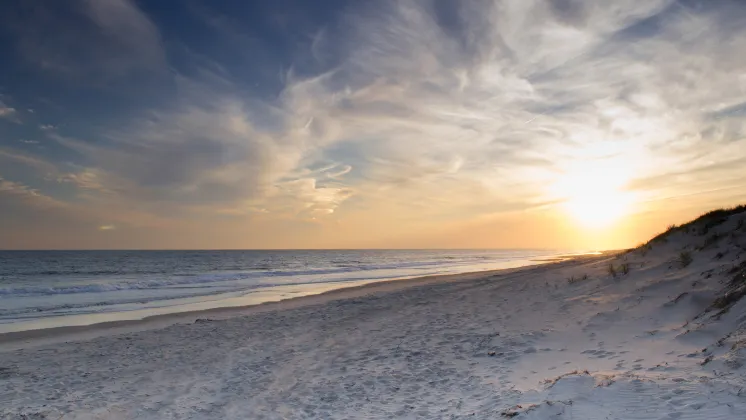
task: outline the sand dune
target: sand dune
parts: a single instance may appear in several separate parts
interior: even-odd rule
[[[111,334],[83,341],[40,346],[33,340],[22,349],[0,353],[0,418],[182,418],[201,419],[224,418],[413,418],[638,419],[746,419],[746,299],[740,299],[746,289],[746,211],[711,215],[686,226],[672,230],[638,249],[495,273],[398,283],[387,288],[363,288],[353,295],[334,295],[292,306],[271,306],[249,313],[222,313],[220,318],[120,334]]]

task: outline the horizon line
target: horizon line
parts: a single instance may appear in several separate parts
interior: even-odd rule
[[[68,249],[60,248],[54,249],[18,248],[14,249],[8,248],[0,248],[0,252],[84,252],[107,251],[162,251],[166,252],[173,251],[444,251],[453,250],[476,251],[520,250],[549,251],[564,251],[584,252],[607,251],[612,249],[583,249],[537,248],[525,247],[483,248],[452,248],[442,247],[440,248],[201,248],[182,248],[178,249],[166,248],[143,248],[139,249],[131,248],[109,248],[87,249]]]

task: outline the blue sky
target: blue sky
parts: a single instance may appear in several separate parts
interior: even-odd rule
[[[666,225],[712,207],[746,201],[745,165],[746,55],[746,4],[736,0],[694,1],[618,1],[608,4],[582,0],[526,1],[198,1],[168,2],[120,0],[26,1],[2,5],[0,40],[0,248],[189,248],[627,246]]]

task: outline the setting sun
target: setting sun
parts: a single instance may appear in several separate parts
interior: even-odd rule
[[[564,206],[568,213],[582,225],[586,227],[595,228],[599,228],[606,227],[616,222],[629,212],[631,199],[625,193],[615,191],[604,193],[596,193],[592,191],[579,191],[576,195],[565,202]]]
[[[631,193],[623,190],[623,186],[628,180],[626,165],[616,165],[610,162],[595,161],[585,163],[577,166],[558,181],[554,186],[554,191],[562,201],[564,211],[581,225],[588,228],[601,228],[608,227],[618,221],[630,212],[634,199]]]

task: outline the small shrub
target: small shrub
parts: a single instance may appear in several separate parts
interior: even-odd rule
[[[722,236],[716,233],[706,238],[702,246],[701,245],[701,249],[706,249],[717,243],[722,237]]]
[[[613,264],[614,263],[610,263],[607,269],[607,271],[611,277],[616,278],[617,276],[617,272]]]
[[[688,266],[693,262],[693,258],[690,252],[686,251],[682,251],[679,255],[678,260],[682,267],[683,268]]]
[[[712,306],[717,309],[726,310],[732,306],[746,295],[746,287],[742,287],[726,292],[725,294],[718,298],[713,302]]]
[[[668,226],[666,230],[653,238],[646,245],[650,245],[654,243],[666,243],[668,240],[668,236],[678,228],[675,224],[673,224]]]
[[[640,250],[640,255],[644,257],[652,250],[652,243],[648,242],[650,243],[644,243],[637,246],[638,247],[636,248]]]
[[[567,279],[568,283],[568,284],[572,284],[576,283],[580,281],[584,281],[589,279],[589,276],[586,274],[582,275],[584,276],[578,277],[573,276]]]
[[[739,265],[734,265],[728,272],[728,274],[735,274],[737,278],[739,274],[739,273],[745,276],[746,276],[746,260],[745,260],[738,264]]]
[[[740,263],[727,272],[735,276],[728,283],[727,291],[713,302],[712,307],[721,310],[716,316],[719,316],[727,312],[730,308],[732,306],[746,296],[746,260]]]
[[[630,265],[629,263],[625,263],[620,266],[620,270],[623,275],[625,275],[629,274],[630,270]]]
[[[712,229],[723,223],[727,220],[728,216],[722,216],[718,217],[713,217],[705,220],[705,223],[700,234],[702,236],[707,235],[711,229]]]
[[[740,219],[737,223],[736,230],[739,230],[743,228],[745,224],[745,223],[744,219]]]

